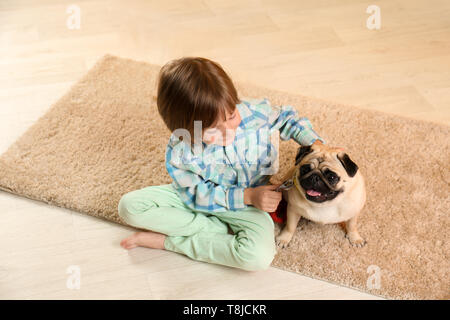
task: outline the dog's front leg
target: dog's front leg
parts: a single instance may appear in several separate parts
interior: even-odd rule
[[[301,215],[296,212],[296,208],[293,208],[288,205],[287,210],[287,221],[285,226],[278,236],[276,238],[276,242],[277,246],[283,248],[287,247],[292,238],[293,235],[297,227],[298,223],[301,218]]]
[[[346,232],[346,236],[349,240],[351,244],[352,245],[358,247],[363,247],[366,243],[366,242],[359,234],[357,230],[357,215],[345,222]]]

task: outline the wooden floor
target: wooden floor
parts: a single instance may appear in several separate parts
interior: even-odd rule
[[[366,26],[367,8],[373,1],[349,0],[294,1],[290,0],[191,0],[187,1],[27,0],[1,0],[0,9],[0,153],[4,151],[90,68],[98,58],[108,53],[161,65],[170,59],[186,55],[206,57],[218,61],[235,81],[244,81],[268,87],[432,121],[450,124],[450,2],[446,0],[379,0],[374,3],[381,7],[381,30],[369,30]],[[108,299],[369,299],[378,297],[274,268],[267,271],[251,272],[198,262],[176,253],[149,249],[137,248],[128,252],[119,246],[120,240],[132,233],[133,229],[9,194],[0,191],[0,298],[21,299],[81,298]],[[81,10],[80,29],[69,29],[66,23],[69,15],[66,8],[75,3]],[[70,274],[70,265],[80,269],[80,289],[70,289],[67,285],[74,276]]]

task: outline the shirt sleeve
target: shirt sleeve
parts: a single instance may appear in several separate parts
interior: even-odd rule
[[[179,154],[178,148],[173,148],[169,145],[166,152],[166,168],[173,181],[172,185],[179,195],[184,204],[193,210],[202,211],[224,212],[230,210],[236,210],[248,207],[244,203],[244,188],[235,186],[230,187],[226,187],[204,179],[201,174],[206,170],[211,170],[211,168],[205,168],[203,162],[196,157],[189,155],[189,152],[183,152],[184,156]]]
[[[314,130],[308,118],[304,117],[299,117],[298,112],[295,108],[289,105],[275,106],[271,106],[267,98],[265,98],[261,103],[262,109],[268,114],[268,118],[271,127],[271,131],[277,129],[280,131],[280,139],[285,140],[293,139],[298,143],[305,146],[312,145],[314,141],[319,140],[325,144],[325,140],[318,135]]]

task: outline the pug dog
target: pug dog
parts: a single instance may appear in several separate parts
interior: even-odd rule
[[[367,243],[359,234],[357,228],[357,219],[366,201],[366,192],[364,179],[357,165],[352,161],[347,153],[342,148],[330,147],[317,140],[312,145],[299,147],[296,156],[295,165],[288,173],[283,181],[285,186],[290,185],[282,191],[283,197],[287,202],[287,219],[286,224],[275,240],[278,247],[285,248],[291,240],[301,217],[322,224],[340,223],[345,224],[346,236],[352,246],[362,247]]]

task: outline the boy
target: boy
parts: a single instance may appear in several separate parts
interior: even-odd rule
[[[129,192],[122,197],[118,206],[119,214],[127,224],[150,231],[136,233],[120,242],[124,248],[129,249],[139,246],[169,250],[187,255],[192,259],[250,270],[263,270],[269,267],[276,252],[274,237],[274,223],[268,212],[275,211],[282,197],[281,193],[274,190],[280,185],[267,185],[278,155],[271,139],[272,134],[278,130],[282,140],[293,139],[302,145],[326,142],[316,134],[307,118],[299,118],[296,110],[290,106],[272,107],[267,99],[259,100],[240,100],[231,80],[218,63],[199,57],[185,57],[168,62],[160,71],[158,84],[157,103],[160,115],[172,133],[166,151],[166,168],[173,181],[170,185],[152,186]],[[230,235],[228,228],[234,233]]]

